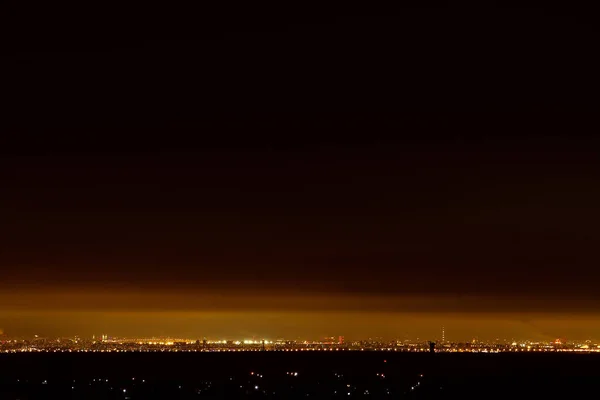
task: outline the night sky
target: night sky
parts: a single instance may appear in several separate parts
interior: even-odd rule
[[[442,324],[450,341],[479,338],[600,338],[597,247],[600,221],[600,170],[596,121],[597,66],[592,49],[598,44],[598,32],[583,10],[475,8],[465,5],[454,8],[360,10],[257,10],[17,10],[4,26],[2,61],[6,85],[0,144],[0,327],[9,335],[176,335],[242,338],[250,336],[319,338],[325,336],[439,338]]]

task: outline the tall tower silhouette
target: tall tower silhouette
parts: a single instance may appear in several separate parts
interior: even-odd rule
[[[442,326],[442,343],[445,343],[445,328],[446,327]]]
[[[430,341],[429,344],[430,349],[430,353],[435,353],[435,347],[436,343]]]

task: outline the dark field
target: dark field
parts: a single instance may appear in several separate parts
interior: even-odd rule
[[[583,354],[425,354],[368,352],[314,353],[163,353],[87,354],[0,354],[0,399],[154,399],[251,398],[266,397],[286,399],[303,398],[350,398],[354,397],[379,398],[523,398],[528,395],[537,398],[600,398],[600,356]]]

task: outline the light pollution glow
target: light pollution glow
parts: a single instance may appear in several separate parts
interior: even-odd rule
[[[425,339],[440,336],[441,325],[445,326],[447,339],[459,341],[477,337],[481,339],[553,339],[557,337],[584,339],[600,337],[600,321],[593,312],[575,312],[567,307],[544,313],[535,301],[524,299],[500,299],[477,297],[470,298],[399,296],[395,298],[357,295],[294,294],[254,296],[242,293],[218,294],[209,292],[204,294],[138,291],[10,291],[0,294],[0,324],[7,334],[77,335],[110,334],[116,336],[162,336],[227,338],[234,340],[251,337],[316,339],[328,336],[342,335],[352,340],[371,337]],[[522,303],[521,312],[516,307]]]

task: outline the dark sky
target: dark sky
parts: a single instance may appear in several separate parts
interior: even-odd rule
[[[182,10],[16,10],[5,30],[2,63],[8,83],[0,146],[1,296],[0,325],[6,332],[62,334],[108,330],[116,334],[227,335],[435,335],[442,320],[464,336],[600,334],[600,329],[585,322],[556,323],[559,319],[595,316],[600,302],[596,288],[600,189],[595,117],[597,80],[593,49],[598,44],[598,32],[583,10],[474,7],[466,4],[452,8],[377,10]],[[555,321],[543,328],[533,328],[532,318]],[[507,319],[521,327],[509,330]]]

